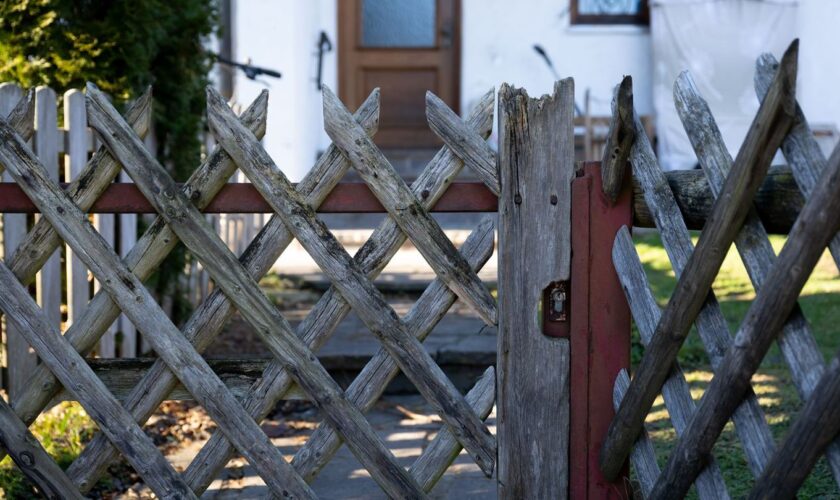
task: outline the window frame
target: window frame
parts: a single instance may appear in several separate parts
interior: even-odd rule
[[[650,22],[649,0],[641,0],[642,4],[641,8],[637,14],[620,14],[616,15],[606,14],[582,14],[578,12],[578,4],[580,0],[570,0],[570,22],[571,26],[591,25],[605,26],[606,25],[624,25],[649,26]]]

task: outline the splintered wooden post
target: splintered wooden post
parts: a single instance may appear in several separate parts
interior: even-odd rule
[[[635,137],[635,130],[633,116],[634,105],[633,101],[632,76],[625,76],[620,84],[615,88],[612,103],[612,114],[606,143],[603,154],[601,173],[602,177],[602,190],[610,201],[615,201],[623,184],[623,177],[626,166]]]
[[[500,498],[564,498],[568,497],[569,383],[570,344],[568,338],[562,338],[562,330],[568,331],[568,322],[552,332],[559,337],[544,335],[542,300],[545,291],[554,284],[568,282],[570,275],[570,232],[571,184],[574,174],[573,108],[574,84],[570,78],[556,83],[553,95],[531,100],[524,90],[503,86],[499,95],[499,118],[501,193],[499,201],[499,337],[497,366],[498,374],[498,490]]]

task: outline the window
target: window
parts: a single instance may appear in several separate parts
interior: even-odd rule
[[[392,48],[396,47],[405,48],[413,48],[434,47],[436,42],[436,0],[362,0],[362,46],[368,48]]]
[[[570,0],[571,24],[576,25],[583,25],[590,24],[595,25],[616,24],[649,25],[649,19],[648,0]]]

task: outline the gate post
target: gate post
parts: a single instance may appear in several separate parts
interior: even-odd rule
[[[613,385],[620,369],[629,368],[630,326],[630,312],[611,258],[615,235],[622,225],[632,226],[632,192],[629,174],[624,176],[624,186],[614,204],[608,201],[602,190],[601,170],[599,162],[585,162],[572,183],[572,217],[571,336],[570,497],[576,499],[630,498],[632,494],[625,472],[612,484],[603,477],[598,464],[599,451],[614,414],[613,403]]]
[[[574,176],[574,84],[570,78],[555,83],[553,95],[531,100],[525,91],[505,85],[499,91],[499,158],[501,185],[499,201],[499,319],[497,423],[498,455],[498,490],[500,498],[567,498],[569,493],[569,372],[570,360],[568,294],[571,251],[570,233],[571,183]],[[548,310],[542,306],[545,293],[554,297],[556,309]]]

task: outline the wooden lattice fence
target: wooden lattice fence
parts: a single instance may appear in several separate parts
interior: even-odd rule
[[[34,120],[24,138],[31,141],[32,149],[38,156],[53,181],[76,178],[87,163],[90,155],[97,147],[95,136],[88,127],[83,93],[78,90],[69,90],[62,96],[63,106],[58,106],[56,93],[48,87],[38,87],[34,94]],[[34,282],[37,300],[55,328],[71,323],[83,313],[92,293],[100,288],[98,281],[90,280],[87,269],[70,248],[57,248],[39,269]],[[4,385],[14,396],[19,393],[34,369],[37,361],[28,344],[17,332],[14,325],[8,324],[5,330],[5,357],[0,365],[8,367],[8,379]],[[124,257],[136,241],[137,214],[119,214],[97,213],[92,216],[94,226],[104,239]],[[103,357],[135,357],[138,353],[138,336],[133,324],[123,314],[107,330],[100,340],[97,352]],[[34,219],[23,213],[5,213],[2,218],[3,238],[0,253],[13,262],[15,252],[32,225],[36,233],[43,235],[48,224],[40,221],[37,214]],[[7,115],[19,101],[25,92],[13,83],[2,83],[0,87],[0,114]],[[131,110],[132,119],[138,124],[138,132],[143,136],[148,131],[151,107],[148,99],[140,99]],[[58,116],[63,107],[63,125],[59,127]],[[124,172],[118,178],[126,183],[130,179]],[[7,173],[3,179],[11,181],[11,176]],[[9,196],[4,192],[0,196]]]
[[[31,147],[53,179],[66,184],[77,178],[100,145],[96,134],[89,128],[84,93],[76,89],[65,92],[59,101],[55,91],[48,87],[39,87],[35,90],[33,130],[29,138]],[[37,302],[47,313],[54,326],[65,328],[81,316],[91,297],[101,288],[99,282],[93,279],[83,261],[63,244],[38,271],[34,284]],[[8,324],[0,341],[0,367],[6,367],[7,376],[4,381],[0,370],[0,388],[5,388],[13,397],[17,395],[37,364],[37,358],[13,324]],[[215,213],[205,216],[234,254],[240,255],[268,219],[263,214],[249,213]],[[91,215],[93,225],[102,237],[124,258],[137,242],[139,214],[124,210],[114,214],[94,209]],[[120,315],[101,338],[95,352],[100,358],[133,358],[148,352],[150,348],[125,315]],[[15,211],[9,210],[0,217],[1,232],[0,256],[12,257],[20,244],[39,219],[36,208],[24,196],[17,196],[21,201]],[[198,305],[211,291],[211,281],[200,262],[193,259],[179,278],[183,289],[187,291],[185,298],[191,305]],[[132,104],[126,115],[150,151],[155,152],[157,147],[151,125],[151,102],[148,92]],[[0,114],[7,115],[24,95],[24,91],[15,83],[1,83],[0,88]],[[3,178],[8,184],[0,187],[0,196],[7,199],[17,193],[10,190],[12,177],[6,173]],[[161,304],[166,312],[171,312],[173,305],[172,297],[164,296]],[[114,182],[133,183],[125,171],[121,171]],[[234,182],[247,182],[247,178],[238,170],[230,179]],[[214,142],[209,134],[207,151],[212,150]],[[107,193],[101,203],[109,200]],[[56,120],[62,114],[61,124]]]
[[[504,498],[629,497],[626,462],[629,457],[643,497],[681,497],[694,483],[701,498],[727,498],[729,493],[711,449],[727,420],[733,420],[755,482],[753,497],[792,496],[823,453],[840,485],[840,357],[826,365],[796,299],[826,245],[840,268],[840,146],[825,160],[795,100],[797,43],[777,62],[769,55],[759,58],[755,80],[761,107],[737,157],[730,157],[709,109],[686,72],[675,83],[675,104],[704,171],[663,174],[634,106],[630,78],[617,87],[603,161],[574,166],[573,80],[557,81],[553,94],[532,100],[524,90],[504,86],[499,93],[499,153],[486,143],[493,121],[494,95],[488,92],[464,121],[430,92],[426,101],[429,125],[445,144],[409,187],[373,143],[379,116],[378,90],[352,115],[327,88],[324,92],[325,129],[333,142],[301,183],[292,186],[258,142],[265,133],[267,92],[237,116],[213,88],[207,94],[208,120],[216,142],[186,184],[176,184],[141,141],[147,95],[120,116],[98,89],[90,85],[83,99],[88,123],[102,144],[62,187],[27,143],[32,135],[35,92],[25,94],[0,122],[0,164],[13,182],[3,184],[6,208],[23,199],[42,217],[0,264],[0,311],[41,360],[9,403],[0,398],[0,445],[46,495],[77,498],[89,490],[121,453],[159,497],[192,498],[204,492],[236,452],[246,458],[274,496],[314,497],[310,483],[344,443],[389,497],[425,497],[463,448],[485,475],[497,474],[498,493]],[[489,368],[466,395],[460,394],[421,344],[457,299],[469,305],[485,323],[499,325],[498,366]],[[440,432],[408,469],[401,466],[364,416],[401,370],[442,419]],[[331,280],[331,286],[297,328],[293,328],[256,285],[295,238]],[[163,400],[194,398],[219,427],[182,474],[175,471],[141,428]],[[102,285],[63,332],[26,286],[64,243]],[[174,325],[142,284],[180,240],[215,283],[181,330]],[[58,397],[78,400],[101,429],[65,471],[51,459],[26,427]],[[749,381],[775,338],[805,405],[781,445],[776,444]],[[342,391],[314,355],[352,309],[382,345],[349,387]],[[412,242],[438,275],[405,316],[399,317],[372,282],[406,241]],[[281,399],[313,400],[325,419],[289,463],[257,425]],[[734,241],[758,294],[733,339],[710,286]],[[455,249],[430,214],[433,209],[499,213],[499,306],[476,275],[494,250],[495,226],[489,218],[478,225],[460,249]],[[630,236],[629,225],[657,227],[679,283],[664,311],[657,306]],[[237,310],[273,355],[265,362],[206,361],[201,355]],[[315,214],[350,207],[377,207],[389,215],[352,258]],[[87,358],[121,313],[139,328],[157,358],[127,361]],[[149,228],[123,256],[87,222],[103,206],[115,213],[155,213]],[[695,403],[675,356],[693,324],[703,342],[716,375],[702,400]],[[207,215],[227,211],[273,214],[237,258]],[[680,440],[661,472],[643,422],[660,391]],[[628,373],[631,312],[647,350],[631,381]],[[767,238],[767,229],[790,233],[783,251],[776,257]],[[770,170],[769,165],[780,146],[791,168]],[[499,441],[484,423],[496,403]],[[466,165],[482,182],[453,181]],[[339,183],[352,168],[365,185]],[[695,249],[688,229],[704,229]],[[112,183],[123,170],[135,184]],[[234,174],[248,180],[248,184],[228,184]]]
[[[726,422],[733,420],[750,469],[757,480],[750,495],[755,498],[791,498],[824,452],[836,482],[840,483],[840,445],[833,441],[839,429],[838,357],[826,365],[796,299],[826,245],[840,267],[840,237],[835,235],[840,224],[840,146],[826,162],[795,99],[797,45],[795,41],[779,63],[768,54],[757,61],[755,85],[761,106],[735,160],[729,155],[714,119],[687,72],[680,75],[674,86],[675,104],[715,199],[714,205],[695,249],[677,202],[637,121],[632,147],[615,149],[616,155],[627,154],[679,282],[665,309],[661,311],[654,298],[627,229],[618,232],[613,249],[614,263],[646,350],[631,382],[624,371],[614,385],[616,413],[600,454],[601,469],[608,480],[616,478],[629,454],[645,496],[653,498],[683,497],[694,483],[700,498],[725,498],[730,495],[711,450]],[[762,221],[752,203],[776,151],[781,147],[805,201],[780,254],[775,256]],[[775,338],[805,406],[781,443],[775,444],[764,414],[751,385],[751,379]],[[757,294],[733,339],[710,286],[731,243],[736,245]],[[715,374],[701,401],[695,404],[675,356],[693,323],[702,339]],[[642,423],[660,390],[679,439],[664,469],[660,471]]]
[[[43,237],[26,236],[17,253],[29,258],[7,259],[0,266],[0,307],[42,360],[10,406],[0,401],[4,446],[24,472],[47,493],[68,496],[87,491],[120,452],[160,497],[191,497],[204,491],[236,451],[253,465],[274,495],[312,498],[308,481],[328,462],[343,440],[389,496],[422,498],[464,446],[485,474],[493,474],[497,444],[483,422],[495,401],[495,370],[489,369],[466,396],[459,393],[420,344],[458,297],[490,324],[496,323],[496,303],[475,273],[492,254],[495,227],[490,220],[479,224],[458,252],[428,213],[466,162],[498,193],[496,157],[484,141],[491,129],[493,93],[487,94],[465,123],[433,95],[428,100],[430,120],[449,146],[442,149],[410,188],[400,179],[370,139],[378,124],[379,96],[375,91],[354,116],[326,89],[327,129],[335,142],[298,186],[291,185],[261,147],[258,138],[264,133],[267,94],[263,94],[238,118],[214,90],[208,90],[208,118],[219,143],[185,185],[178,187],[142,144],[131,110],[124,120],[94,86],[87,87],[87,119],[104,144],[64,191],[25,143],[31,132],[32,94],[25,96],[0,126],[0,162],[44,218]],[[410,469],[403,469],[363,416],[399,370],[406,374],[441,416],[445,426]],[[103,285],[82,314],[61,334],[24,287],[62,238]],[[220,427],[182,476],[174,471],[136,422],[143,423],[180,382]],[[295,332],[254,281],[264,275],[293,238],[297,238],[334,283]],[[390,215],[353,259],[342,247],[313,212],[352,165]],[[122,261],[88,223],[85,213],[119,173],[120,163],[159,215]],[[142,283],[180,239],[208,270],[217,287],[193,313],[181,333],[169,320]],[[95,348],[104,331],[122,311],[136,325],[159,357],[120,403],[81,357]],[[200,355],[235,310],[239,310],[275,358],[239,401]],[[239,166],[275,213],[238,260],[199,211],[209,204]],[[63,388],[83,405],[102,431],[66,471],[62,471],[25,429]],[[346,391],[341,390],[320,364],[312,351],[324,343],[351,307],[384,345]],[[404,319],[398,316],[371,282],[408,237],[439,274]],[[302,396],[316,402],[326,420],[289,464],[256,424],[281,398]]]

